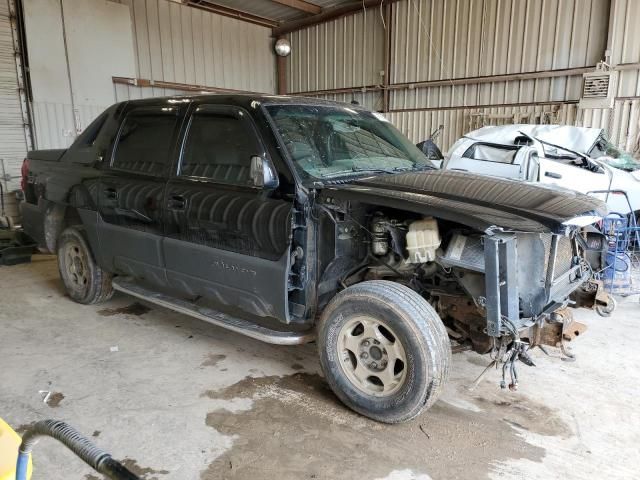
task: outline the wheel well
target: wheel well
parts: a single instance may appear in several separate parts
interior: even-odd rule
[[[67,207],[65,210],[65,215],[64,215],[62,231],[68,227],[76,225],[82,225],[82,220],[77,209],[73,207]]]
[[[56,204],[52,204],[47,210],[44,221],[44,227],[45,239],[47,248],[50,252],[55,253],[57,249],[58,240],[63,231],[70,226],[78,225],[82,225],[82,220],[76,208],[69,206],[60,205]]]

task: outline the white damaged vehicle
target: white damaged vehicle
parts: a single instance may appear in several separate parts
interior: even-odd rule
[[[631,211],[640,213],[640,163],[630,155],[618,149],[607,140],[602,129],[569,126],[516,124],[501,126],[489,126],[470,132],[456,142],[445,157],[442,169],[458,170],[494,176],[555,185],[595,196],[607,202],[610,211],[626,215]],[[615,191],[626,191],[629,201],[621,194]]]

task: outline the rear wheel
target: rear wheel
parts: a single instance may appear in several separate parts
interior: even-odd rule
[[[59,272],[70,298],[79,303],[86,304],[101,303],[111,298],[113,294],[111,282],[112,276],[97,265],[85,237],[83,227],[69,227],[63,231],[59,239],[57,252]]]
[[[390,281],[368,281],[350,287],[336,295],[323,312],[318,329],[318,345],[322,369],[332,390],[348,407],[375,420],[388,423],[397,423],[409,420],[434,403],[441,393],[447,378],[451,359],[451,351],[445,327],[434,309],[416,291]]]

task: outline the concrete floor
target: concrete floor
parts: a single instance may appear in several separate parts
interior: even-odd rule
[[[470,352],[454,355],[452,378],[444,397],[429,411],[408,424],[393,426],[377,424],[346,410],[327,389],[320,375],[314,344],[302,347],[273,347],[155,307],[145,308],[128,296],[118,295],[106,305],[84,307],[65,298],[53,256],[36,256],[32,264],[0,268],[0,416],[21,431],[40,418],[65,419],[146,479],[370,479],[536,479],[637,478],[640,465],[640,328],[640,307],[636,301],[623,302],[614,316],[606,320],[588,311],[575,312],[590,328],[573,346],[577,362],[564,362],[555,350],[550,358],[535,350],[536,368],[520,367],[521,389],[516,393],[499,391],[497,372],[491,372],[473,393],[466,389],[489,360]],[[44,439],[35,449],[33,479],[99,479],[59,444]],[[46,404],[40,391],[51,392]]]

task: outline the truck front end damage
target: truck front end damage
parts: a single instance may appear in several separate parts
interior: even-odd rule
[[[330,256],[334,257],[321,280],[319,292],[331,291],[331,282],[342,262],[355,257],[360,263],[350,264],[343,277],[337,277],[337,290],[367,280],[391,280],[414,289],[433,306],[447,329],[448,335],[464,348],[491,355],[491,364],[503,366],[503,387],[517,388],[517,362],[534,365],[528,352],[532,348],[557,347],[568,357],[572,356],[565,344],[582,334],[587,328],[573,319],[572,308],[605,307],[610,300],[592,273],[601,270],[606,244],[601,235],[587,225],[606,214],[606,207],[598,200],[561,189],[542,188],[495,178],[471,176],[462,172],[429,171],[362,179],[351,184],[327,187],[319,199],[323,209],[349,225],[349,242],[345,240],[344,227],[336,236]]]
[[[579,232],[571,231],[564,234],[542,233],[501,233],[467,236],[455,233],[439,262],[451,271],[467,294],[468,298],[446,295],[439,296],[438,305],[442,316],[453,322],[454,337],[461,342],[468,341],[477,353],[490,353],[494,362],[502,364],[503,377],[501,386],[506,388],[509,375],[509,389],[516,389],[518,384],[516,361],[520,360],[529,365],[534,364],[526,352],[531,348],[549,346],[560,348],[566,356],[573,357],[564,345],[586,331],[586,326],[574,320],[570,307],[591,307],[608,301],[608,296],[603,292],[601,282],[592,279],[592,267],[585,258],[585,244]]]

